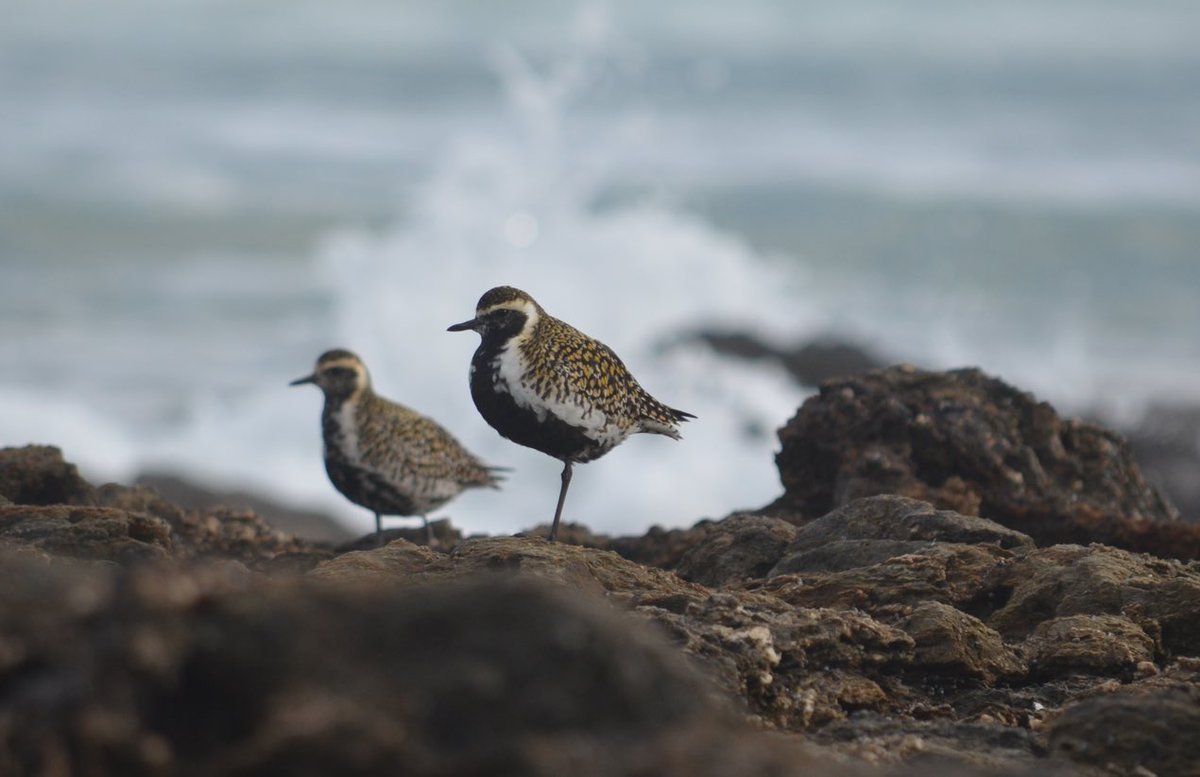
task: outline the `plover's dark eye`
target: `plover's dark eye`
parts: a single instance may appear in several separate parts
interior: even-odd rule
[[[490,317],[496,327],[506,328],[518,325],[524,318],[523,314],[517,311],[509,309],[496,310]]]
[[[342,379],[346,378],[353,377],[354,373],[352,369],[344,367],[333,367],[326,370],[325,373],[331,377]]]

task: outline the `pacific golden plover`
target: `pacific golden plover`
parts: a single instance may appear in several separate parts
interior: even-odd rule
[[[478,301],[475,318],[449,327],[449,331],[475,330],[482,338],[470,365],[471,396],[482,417],[505,438],[562,460],[561,486],[548,540],[554,542],[574,464],[588,462],[603,455],[637,432],[652,433],[680,439],[677,424],[696,416],[665,406],[643,389],[611,348],[548,314],[528,293],[505,285],[488,290]]]
[[[358,356],[345,349],[333,349],[319,356],[313,373],[291,382],[291,386],[313,383],[325,393],[322,420],[325,468],[332,483],[348,500],[374,512],[377,539],[381,538],[383,515],[422,516],[429,541],[433,540],[427,514],[471,487],[498,487],[497,469],[485,465],[436,422],[404,406],[375,394],[366,366]]]

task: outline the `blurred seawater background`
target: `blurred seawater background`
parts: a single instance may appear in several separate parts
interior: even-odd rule
[[[471,531],[512,531],[549,518],[559,465],[499,438],[473,411],[465,377],[475,337],[445,333],[492,284],[511,283],[532,292],[548,310],[613,345],[653,394],[699,416],[680,443],[642,436],[579,472],[566,516],[608,533],[679,524],[765,503],[777,495],[773,436],[807,392],[771,366],[727,362],[699,347],[665,347],[696,327],[743,328],[784,344],[833,333],[897,359],[939,368],[976,364],[1073,412],[1097,410],[1128,421],[1152,401],[1196,402],[1200,372],[1200,4],[1179,0],[824,2],[376,2],[0,0],[0,444],[55,443],[92,478],[129,480],[144,469],[175,470],[216,486],[250,488],[295,505],[319,506],[365,530],[371,519],[333,493],[321,470],[317,392],[286,388],[328,346],[352,347],[369,362],[379,392],[431,414],[492,463],[514,468],[503,493],[470,493],[443,511]]]

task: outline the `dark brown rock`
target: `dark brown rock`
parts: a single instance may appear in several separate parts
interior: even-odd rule
[[[783,728],[806,729],[839,719],[856,710],[884,708],[890,700],[876,680],[910,659],[913,643],[907,635],[860,612],[787,607],[769,598],[723,594],[695,601],[681,612],[643,606],[638,611],[665,627],[687,654],[694,657],[731,697],[744,700],[749,710],[764,721]]]
[[[861,712],[845,720],[833,722],[814,735],[813,739],[842,753],[877,764],[909,763],[914,774],[939,775],[959,773],[958,769],[968,766],[980,769],[982,774],[995,775],[1027,774],[1042,777],[1077,776],[1081,773],[1064,764],[1051,764],[1035,754],[1038,749],[1036,737],[1026,728],[974,721],[898,719],[871,712]]]
[[[774,575],[811,571],[840,571],[854,567],[875,564],[892,557],[920,551],[934,542],[995,544],[1004,548],[1028,547],[1034,544],[1029,537],[988,520],[947,510],[937,510],[928,503],[892,495],[880,495],[856,500],[817,519],[800,526],[782,558],[769,574]]]
[[[353,539],[353,533],[330,516],[317,511],[292,508],[258,494],[240,490],[223,489],[201,484],[177,473],[147,472],[138,476],[134,485],[150,488],[172,503],[190,512],[213,512],[222,508],[236,513],[253,512],[275,529],[306,540],[328,543],[343,543]]]
[[[1012,552],[993,545],[964,545],[949,543],[933,543],[929,547],[904,555],[892,557],[876,564],[827,573],[807,572],[802,575],[780,575],[755,585],[754,589],[777,596],[793,604],[810,607],[858,608],[875,613],[895,612],[928,601],[940,602],[968,610],[985,609],[995,584],[996,567],[1004,565],[1013,556]]]
[[[675,569],[685,553],[703,539],[716,523],[710,520],[702,520],[690,528],[678,529],[665,529],[659,526],[652,526],[643,536],[625,537],[618,537],[592,543],[582,543],[590,546],[614,551],[623,557],[641,564],[666,569]]]
[[[828,572],[839,572],[860,567],[875,565],[892,558],[928,550],[935,543],[922,541],[878,540],[834,540],[810,549],[786,554],[766,576],[775,577],[780,575]]]
[[[128,487],[107,483],[96,491],[96,498],[99,503],[126,511],[156,517],[170,526],[173,543],[173,555],[179,558],[209,558],[232,559],[261,571],[280,570],[305,571],[333,555],[333,550],[326,545],[301,539],[273,528],[255,513],[218,508],[208,512],[185,511],[165,499],[154,490],[144,486]]]
[[[850,711],[879,705],[887,697],[869,675],[906,662],[913,643],[902,631],[878,622],[862,613],[796,608],[774,598],[747,593],[718,594],[665,571],[643,567],[609,552],[528,538],[467,540],[445,556],[405,542],[394,542],[381,549],[347,554],[320,565],[310,576],[348,584],[426,582],[444,582],[485,572],[534,577],[575,589],[603,594],[662,626],[679,646],[703,665],[708,676],[760,718],[783,727],[804,727],[844,716]]]
[[[1165,560],[1098,545],[1087,547],[1065,545],[1031,551],[994,570],[996,598],[1008,600],[987,619],[988,624],[1009,638],[1022,638],[1033,633],[1039,624],[1058,618],[1074,615],[1122,615],[1141,627],[1167,655],[1200,655],[1200,570],[1197,565]]]
[[[126,563],[169,555],[181,558],[212,558],[235,559],[257,569],[304,570],[333,554],[329,547],[301,540],[271,528],[257,514],[218,509],[207,513],[185,511],[150,488],[109,484],[96,488],[82,479],[74,465],[64,461],[60,449],[46,446],[0,449],[0,488],[13,505],[0,507],[0,535],[6,542],[27,544],[58,555]]]
[[[1127,618],[1116,615],[1072,615],[1041,622],[1022,646],[1032,672],[1042,678],[1060,675],[1080,673],[1132,677],[1137,668],[1155,660],[1155,642],[1144,629]]]
[[[382,775],[401,774],[756,775],[847,774],[850,770],[813,759],[801,746],[750,731],[682,659],[636,619],[581,594],[528,579],[492,578],[431,587],[344,587],[297,580],[265,585],[257,577],[216,567],[80,570],[7,556],[0,565],[1,676],[7,689],[0,711],[0,768],[4,773],[118,775]]]
[[[711,594],[706,588],[682,580],[673,573],[636,564],[611,552],[560,543],[551,544],[537,538],[514,537],[510,538],[480,538],[463,541],[445,554],[401,540],[377,549],[347,553],[322,563],[309,573],[312,577],[336,583],[367,584],[385,582],[392,585],[450,581],[478,574],[488,574],[533,577],[579,590],[607,595],[615,600],[633,604],[651,603],[679,609]]]
[[[60,449],[50,446],[29,445],[21,448],[0,448],[0,495],[13,504],[29,505],[78,504],[94,504],[94,488],[80,476],[75,465],[66,462]]]
[[[885,774],[971,774],[983,767],[1009,774],[1102,774],[1099,760],[1045,757],[1050,731],[1060,756],[1088,738],[1081,705],[1110,697],[1161,698],[1200,688],[1200,590],[1200,566],[1099,546],[1032,547],[1027,536],[984,520],[890,495],[856,501],[826,516],[745,516],[632,538],[606,538],[579,526],[563,527],[575,545],[532,537],[459,539],[433,550],[404,540],[345,554],[275,532],[254,513],[184,511],[152,490],[109,485],[89,493],[94,505],[0,506],[3,511],[46,511],[39,520],[20,519],[0,560],[0,774],[86,773],[95,775],[406,774],[752,775],[861,774],[862,761],[897,765]],[[1115,754],[1106,764],[1132,764],[1139,734],[1078,752]],[[615,549],[679,569],[694,580],[612,553]],[[779,561],[788,549],[797,568],[785,573]],[[1169,766],[1183,756],[1169,752],[1157,762]],[[974,493],[962,478],[955,494]]]
[[[430,520],[428,534],[424,526],[398,527],[385,529],[378,537],[373,531],[349,541],[339,544],[335,549],[336,553],[341,553],[373,549],[396,540],[402,540],[415,544],[429,545],[429,534],[433,534],[433,547],[440,549],[449,549],[463,540],[462,532],[451,524],[449,519]]]
[[[825,383],[780,432],[781,450],[776,458],[786,493],[768,510],[772,513],[816,518],[859,497],[887,493],[912,497],[966,514],[977,514],[1033,537],[1040,546],[1066,542],[1099,542],[1170,557],[1191,558],[1200,556],[1200,528],[1183,524],[1174,508],[1145,481],[1122,437],[1091,423],[1060,419],[1051,406],[975,369],[931,373],[903,365]]]
[[[926,601],[917,606],[898,624],[915,642],[914,664],[932,670],[980,678],[989,685],[1000,679],[1010,680],[1024,676],[1028,670],[1024,660],[1003,642],[1000,635],[977,619],[946,604],[933,601]]]
[[[1174,777],[1196,777],[1200,771],[1200,692],[1192,686],[1159,688],[1117,693],[1084,700],[1067,708],[1051,725],[1048,735],[1050,751],[1055,759],[1105,768],[1106,772],[1127,775],[1170,775]]]
[[[165,499],[156,491],[150,488],[141,486],[128,487],[109,483],[94,490],[95,500],[99,505],[127,511],[143,513],[157,517],[164,521],[175,531],[179,531],[187,522],[188,513],[176,504]]]
[[[1004,548],[1033,547],[1031,537],[989,520],[948,510],[939,510],[926,502],[895,495],[881,495],[856,500],[800,527],[787,551],[792,552],[808,550],[835,540],[874,539],[909,541],[994,544]]]
[[[797,533],[796,527],[780,519],[749,515],[734,515],[710,526],[703,538],[684,553],[674,571],[683,579],[713,587],[765,577],[778,562]]]
[[[687,551],[705,537],[716,522],[706,519],[698,522],[690,528],[666,529],[660,526],[651,526],[644,535],[614,537],[593,532],[589,527],[573,523],[562,523],[556,540],[561,543],[611,551],[639,564],[666,569],[674,569]],[[518,534],[517,536],[544,538],[548,536],[549,524],[541,524]]]
[[[77,558],[125,563],[165,557],[172,547],[170,527],[163,521],[150,515],[109,508],[62,505],[44,506],[0,506],[0,538],[7,543],[28,545],[50,553]]]

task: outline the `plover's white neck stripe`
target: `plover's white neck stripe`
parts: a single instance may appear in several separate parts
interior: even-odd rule
[[[348,461],[357,462],[360,458],[360,448],[356,422],[357,404],[352,399],[343,402],[332,415],[332,427],[326,436],[325,443],[327,449],[326,453],[333,451]]]
[[[515,337],[499,353],[495,360],[496,374],[494,389],[509,393],[517,405],[533,412],[538,422],[544,422],[551,416],[578,429],[589,438],[606,445],[615,445],[624,440],[633,431],[633,427],[622,427],[612,421],[607,414],[598,408],[588,406],[580,401],[560,400],[553,397],[545,397],[534,391],[524,379],[525,368]]]

